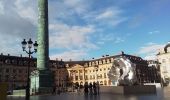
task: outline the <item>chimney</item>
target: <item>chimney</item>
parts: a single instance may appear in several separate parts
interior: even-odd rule
[[[61,60],[62,62],[62,59]]]
[[[3,55],[3,53],[0,54]]]
[[[20,54],[20,57],[22,57],[22,54]]]
[[[105,55],[107,57],[110,55]]]
[[[121,54],[124,55],[124,53],[125,52],[121,51]]]
[[[10,56],[10,54],[7,55]]]
[[[72,60],[73,59],[70,59],[70,63]]]

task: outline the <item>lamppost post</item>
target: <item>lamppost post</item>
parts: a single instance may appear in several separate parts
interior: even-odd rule
[[[25,38],[22,42],[21,42],[23,50],[24,51],[29,55],[29,61],[27,71],[27,82],[26,91],[26,95],[25,100],[30,100],[30,69],[31,55],[32,54],[37,52],[37,48],[38,46],[37,41],[35,41],[34,45],[32,41],[30,37],[29,41],[26,42]],[[34,46],[34,51],[31,51],[32,46]],[[27,52],[26,48],[28,42],[28,50]]]

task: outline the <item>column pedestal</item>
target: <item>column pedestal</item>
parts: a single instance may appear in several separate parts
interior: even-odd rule
[[[32,95],[39,94],[47,94],[52,93],[53,87],[52,87],[54,83],[53,84],[54,77],[53,73],[49,70],[36,70],[32,72],[31,73],[31,86],[30,90],[31,89],[30,91]]]

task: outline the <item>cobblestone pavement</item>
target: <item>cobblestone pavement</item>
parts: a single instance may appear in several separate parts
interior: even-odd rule
[[[108,94],[92,95],[84,96],[83,94],[69,93],[62,93],[64,94],[56,95],[49,95],[35,96],[31,96],[30,100],[163,100],[163,98],[158,98],[157,95],[118,95]],[[16,96],[18,97],[11,96],[13,97],[8,97],[8,99],[6,100],[24,100],[24,97],[20,97]]]
[[[157,91],[157,95],[121,95],[107,94],[103,93],[105,94],[96,95],[92,95],[84,96],[84,94],[83,93],[77,94],[79,93],[62,93],[59,95],[55,94],[57,95],[43,95],[35,96],[31,96],[30,100],[170,100],[170,95],[169,97],[170,92],[170,88],[164,88],[164,93],[163,90],[159,90]],[[25,97],[21,96],[9,96],[8,95],[7,100],[25,100]]]

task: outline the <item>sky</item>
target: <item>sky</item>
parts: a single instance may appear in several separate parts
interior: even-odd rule
[[[168,0],[48,0],[49,2],[49,51],[50,59],[77,60],[89,60],[93,58],[99,58],[103,55],[110,55],[110,56],[118,54],[123,51],[127,54],[136,55],[141,57],[144,59],[154,59],[156,54],[160,48],[164,47],[169,40],[170,42],[170,18],[169,7],[170,1]],[[21,55],[28,56],[22,51],[21,42],[24,38],[27,40],[31,37],[33,41],[37,40],[38,11],[38,7],[37,0],[0,0],[0,48],[1,46],[0,52],[6,55],[9,54],[15,56]]]

